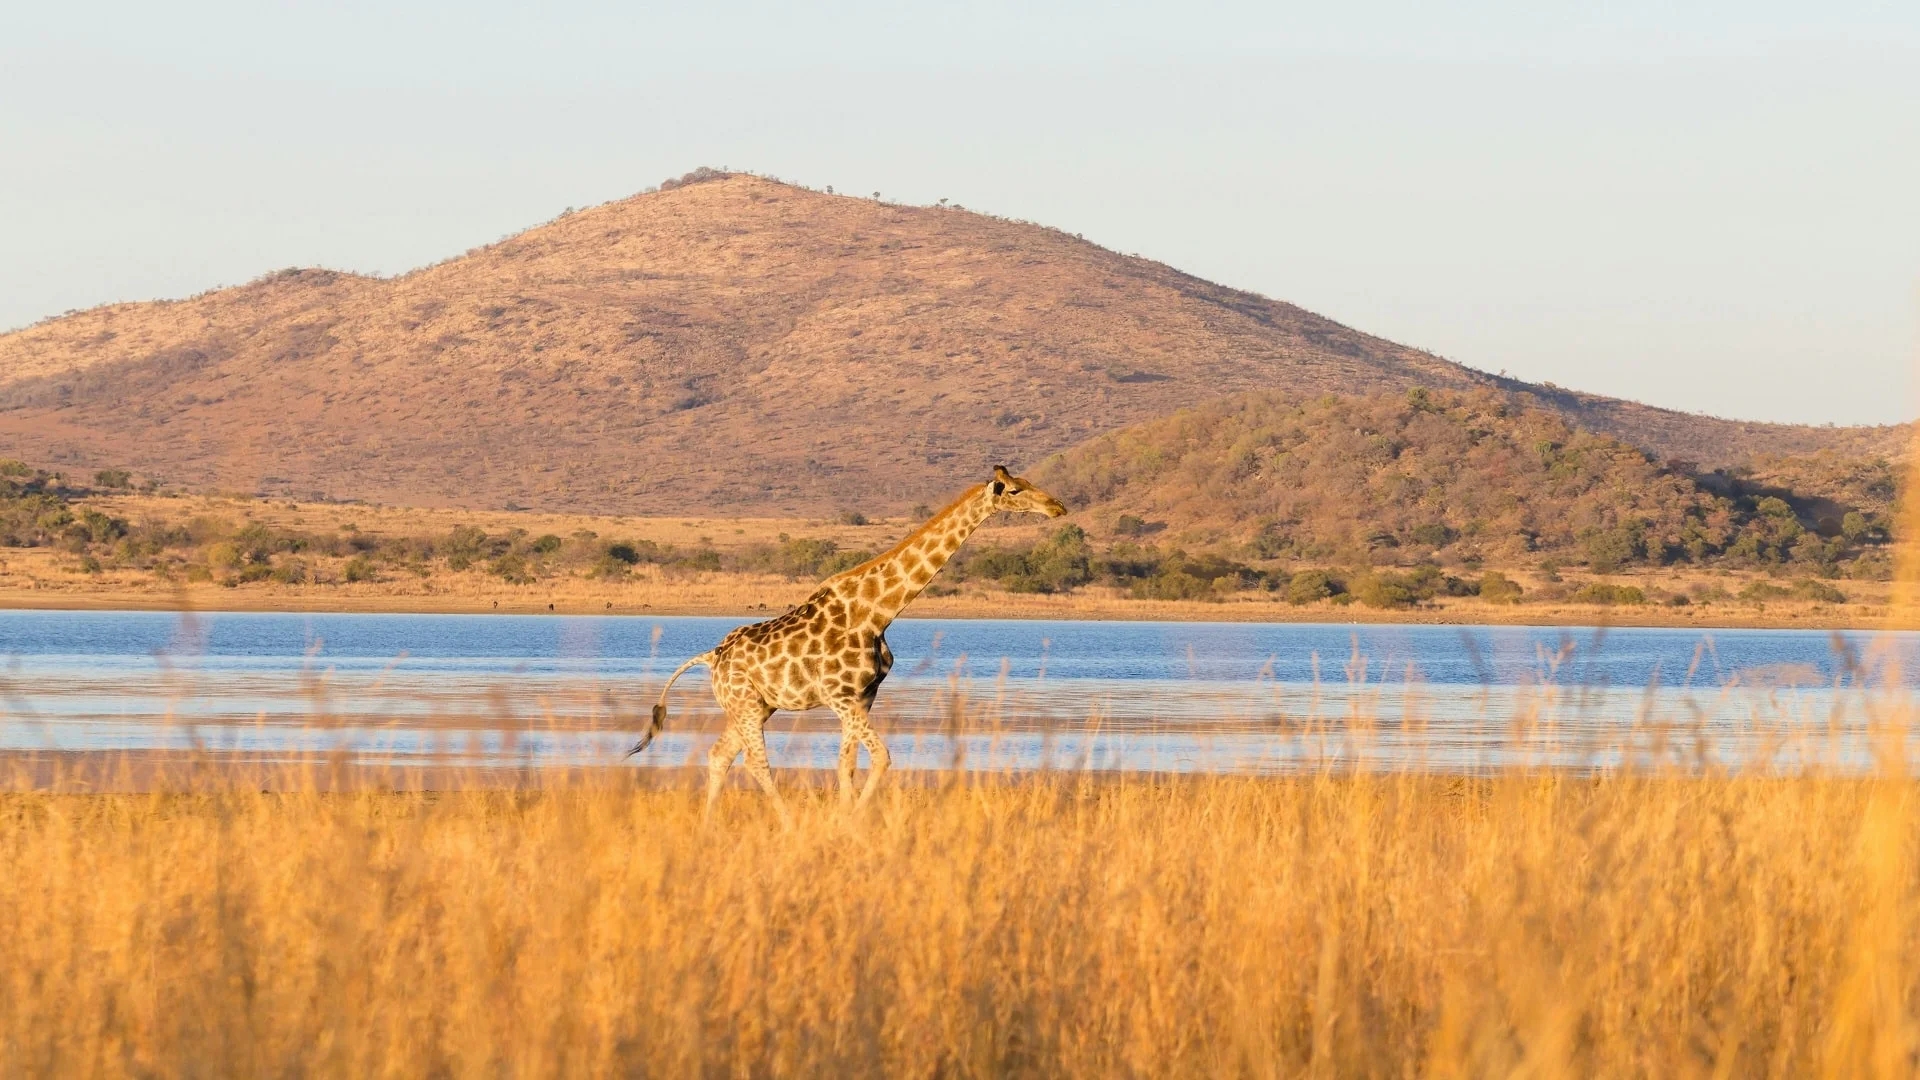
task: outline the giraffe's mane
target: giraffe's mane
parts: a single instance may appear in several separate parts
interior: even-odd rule
[[[987,485],[983,483],[971,486],[945,507],[931,517],[921,526],[886,551],[850,569],[829,577],[821,583],[822,587],[855,577],[872,568],[884,564],[897,556],[909,546],[933,529],[936,524],[945,520],[964,505],[974,499]]]

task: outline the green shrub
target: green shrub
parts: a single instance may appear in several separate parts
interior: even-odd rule
[[[839,545],[832,539],[801,537],[783,540],[773,554],[773,569],[791,579],[806,578],[817,578],[832,572],[822,570],[826,563],[840,553]]]
[[[1594,582],[1576,591],[1568,598],[1575,602],[1608,606],[1619,605],[1642,605],[1648,602],[1643,590],[1636,586],[1627,586],[1601,582]]]
[[[1745,586],[1738,594],[1739,599],[1754,602],[1783,599],[1796,599],[1835,603],[1845,603],[1846,595],[1835,587],[1824,582],[1809,578],[1800,580],[1789,586],[1782,586],[1763,581],[1754,581]]]
[[[489,572],[512,584],[532,584],[536,578],[526,558],[517,552],[510,551],[494,558],[488,567]]]
[[[473,525],[462,525],[454,528],[440,544],[439,549],[444,556],[450,569],[463,572],[488,552],[489,538],[483,530]]]
[[[821,561],[818,572],[823,577],[828,577],[857,567],[874,557],[872,552],[861,550],[840,550]]]
[[[1412,607],[1421,600],[1411,579],[1397,572],[1374,571],[1359,575],[1350,586],[1350,591],[1358,601],[1371,607],[1386,609]]]
[[[76,517],[76,527],[82,529],[87,540],[94,543],[108,543],[127,535],[128,527],[126,522],[90,508],[83,508]]]
[[[1328,570],[1312,569],[1295,573],[1287,583],[1285,596],[1289,604],[1302,605],[1328,599],[1343,591],[1341,584]]]
[[[998,581],[1013,592],[1034,593],[1065,593],[1088,583],[1093,579],[1093,555],[1086,533],[1077,525],[1067,524],[1040,543],[1029,549],[986,548],[971,554],[959,567],[959,576],[983,578]],[[1154,571],[1149,569],[1136,576],[1144,576]]]
[[[1347,589],[1360,602],[1377,608],[1399,608],[1410,607],[1440,595],[1465,596],[1475,593],[1475,587],[1459,578],[1444,574],[1438,567],[1431,564],[1423,564],[1406,573],[1378,570],[1366,571],[1356,576]]]
[[[1283,557],[1295,550],[1296,544],[1293,536],[1287,527],[1278,523],[1265,526],[1255,536],[1251,544],[1252,551],[1255,557],[1263,559],[1274,559]]]
[[[1585,537],[1585,548],[1589,567],[1596,573],[1615,573],[1625,564],[1645,558],[1647,551],[1644,524],[1638,521],[1608,529],[1592,531]]]
[[[1045,593],[1068,592],[1091,581],[1091,550],[1084,530],[1077,525],[1069,524],[1061,527],[1050,537],[1026,554],[1025,570],[1015,588]]]
[[[1892,577],[1892,560],[1884,550],[1868,551],[1849,563],[1846,569],[1846,575],[1855,580],[1878,581],[1890,581]]]
[[[1506,604],[1519,603],[1524,591],[1520,585],[1499,572],[1489,571],[1483,575],[1478,585],[1477,591],[1479,596],[1490,603]]]
[[[1213,582],[1188,572],[1177,566],[1171,566],[1135,583],[1130,592],[1138,599],[1219,601],[1221,597]]]
[[[1801,598],[1817,601],[1833,603],[1844,603],[1847,599],[1846,595],[1839,589],[1827,583],[1812,579],[1805,579],[1796,583],[1793,589],[1795,595]]]
[[[370,582],[378,580],[373,563],[368,557],[361,555],[348,559],[343,568],[344,579],[349,583]]]
[[[716,571],[722,569],[722,561],[718,552],[711,548],[701,548],[690,552],[672,556],[666,563],[667,568],[679,572],[691,572]]]
[[[662,558],[662,549],[654,542],[650,540],[610,542],[605,548],[604,557],[628,566],[632,566],[645,562],[659,562]]]

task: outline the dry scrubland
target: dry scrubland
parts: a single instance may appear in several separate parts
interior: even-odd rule
[[[167,795],[0,795],[0,1041],[6,1072],[23,1075],[384,1075],[1281,1076],[1302,1075],[1911,1075],[1920,1043],[1919,791],[1907,779],[1510,775],[1478,782],[1404,774],[1271,780],[1054,777],[890,789],[861,820],[840,817],[821,788],[782,834],[757,793],[733,792],[704,829],[695,793],[579,780],[521,792],[266,794],[242,784]]]
[[[1032,478],[1074,510],[1069,523],[995,525],[958,554],[915,614],[1298,619],[1353,619],[1346,606],[1399,619],[1490,622],[1621,621],[1666,625],[1859,625],[1873,618],[1887,595],[1897,503],[1897,461],[1887,454],[1779,453],[1717,468],[1658,457],[1617,438],[1581,429],[1535,394],[1415,389],[1345,396],[1258,392],[1229,395],[1088,441],[1034,465]],[[188,496],[122,468],[77,475],[0,459],[0,601],[20,604],[691,613],[776,611],[804,597],[812,583],[884,549],[933,511],[923,503],[871,525],[857,503],[887,501],[867,487],[842,489],[849,506],[825,518],[644,517],[439,509],[393,510],[352,503]]]
[[[204,610],[317,610],[749,615],[782,609],[803,599],[833,560],[884,549],[920,523],[901,517],[861,524],[825,519],[648,518],[384,507],[231,497],[143,495],[121,492],[76,497],[68,510],[93,510],[123,525],[129,535],[75,544],[64,536],[73,526],[46,529],[37,547],[0,547],[0,605],[22,607],[190,608]],[[1890,585],[1875,580],[1840,580],[1842,601],[1806,593],[1806,567],[1738,568],[1690,565],[1638,566],[1608,575],[1570,564],[1546,575],[1537,562],[1500,572],[1524,591],[1521,604],[1435,592],[1416,604],[1385,607],[1344,597],[1290,603],[1287,590],[1258,580],[1239,588],[1237,563],[1202,556],[1156,566],[1156,575],[1117,584],[1090,582],[1062,592],[1017,591],[1024,583],[987,576],[1005,570],[995,553],[1045,551],[1053,525],[1012,519],[989,524],[911,612],[916,617],[1100,618],[1294,621],[1409,621],[1730,626],[1865,626],[1884,616]],[[462,527],[478,530],[506,559],[477,551],[464,569],[453,570],[446,543]],[[621,542],[644,546],[664,562],[608,563],[606,550]],[[1638,588],[1641,602],[1587,603],[1580,598],[1612,588]],[[1457,567],[1455,579],[1478,587],[1485,576]],[[542,536],[562,545],[545,555],[531,549]],[[1220,572],[1217,583],[1192,576]],[[1185,587],[1159,591],[1169,580]]]

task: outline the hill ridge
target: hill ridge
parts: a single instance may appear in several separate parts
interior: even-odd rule
[[[395,278],[296,268],[182,300],[106,305],[0,335],[0,454],[59,465],[131,467],[194,487],[437,505],[564,507],[592,512],[892,510],[939,498],[996,462],[1036,461],[1099,434],[1233,392],[1360,393],[1408,387],[1528,389],[1587,426],[1663,454],[1711,464],[1827,446],[1896,447],[1900,429],[1832,429],[1723,421],[1505,379],[1361,332],[1288,303],[1216,283],[1049,228],[957,209],[907,206],[824,193],[743,174],[729,174],[586,208]]]

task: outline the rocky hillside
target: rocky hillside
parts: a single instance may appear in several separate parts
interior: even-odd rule
[[[1519,386],[1350,329],[1287,304],[1236,291],[1039,226],[952,209],[907,207],[816,192],[745,175],[719,175],[580,212],[395,280],[295,269],[183,301],[103,306],[0,336],[0,455],[78,470],[124,466],[187,487],[428,505],[521,506],[593,512],[815,513],[847,508],[883,513],[938,499],[1002,460],[1019,467],[1102,434],[1226,395],[1267,388],[1302,394]],[[1832,446],[1883,453],[1899,441],[1894,429],[1826,429],[1731,423],[1536,387],[1542,406],[1662,456],[1713,464]]]

